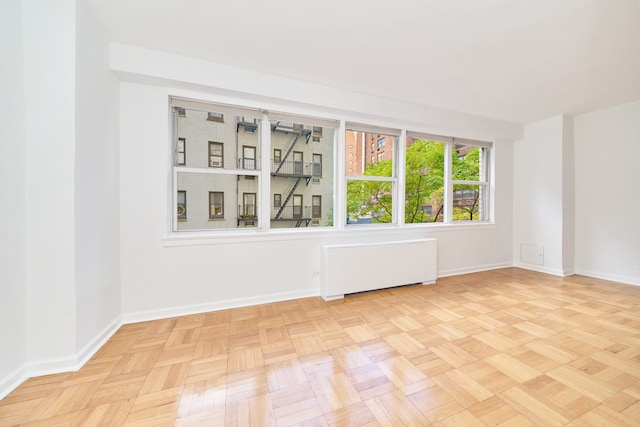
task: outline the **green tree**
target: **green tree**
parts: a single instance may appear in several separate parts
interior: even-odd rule
[[[417,223],[441,221],[444,189],[444,144],[438,142],[422,140],[415,140],[406,150],[405,216],[405,223]],[[349,219],[354,220],[358,218],[370,217],[372,222],[383,223],[389,223],[392,219],[392,206],[391,183],[374,181],[349,181],[347,188],[347,211]],[[375,164],[368,164],[363,172],[364,176],[392,176],[392,160],[382,160]],[[423,206],[431,206],[431,212],[425,210]]]
[[[443,221],[444,190],[444,154],[445,144],[433,141],[415,140],[406,150],[405,213],[405,223],[421,223]],[[387,182],[357,180],[347,182],[347,210],[348,218],[353,221],[359,218],[370,218],[373,223],[388,223],[392,221],[392,206],[391,183]],[[480,151],[479,147],[465,148],[452,147],[452,179],[462,181],[479,181],[480,169]],[[454,196],[452,216],[454,220],[472,220],[479,215],[480,190],[478,185],[466,184],[455,184],[454,189]],[[365,168],[363,176],[392,176],[392,160],[382,160],[377,163],[368,164]],[[431,206],[431,211],[424,209],[425,206]]]
[[[432,141],[416,140],[406,150],[405,210],[405,223],[420,223],[441,221],[443,211],[444,177],[444,144]],[[431,213],[425,210],[422,206],[431,206]]]

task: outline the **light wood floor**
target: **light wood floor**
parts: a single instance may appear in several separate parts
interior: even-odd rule
[[[640,425],[640,288],[577,276],[564,279],[517,269],[506,269],[439,279],[434,286],[412,286],[362,294],[327,303],[318,297],[127,325],[123,326],[80,371],[30,379],[0,402],[0,426],[52,426],[64,425],[191,426],[307,425],[478,426],[585,426]]]

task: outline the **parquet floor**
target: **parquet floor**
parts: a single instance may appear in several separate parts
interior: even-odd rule
[[[640,425],[640,288],[577,276],[562,278],[512,268],[440,279],[434,286],[412,286],[356,295],[328,303],[317,297],[122,326],[101,350],[79,371],[30,379],[0,402],[0,426],[121,426],[283,426],[296,425],[319,426],[593,426]]]

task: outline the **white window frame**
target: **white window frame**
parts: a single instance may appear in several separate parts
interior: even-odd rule
[[[233,169],[192,167],[177,164],[177,135],[173,134],[172,189],[171,201],[173,217],[172,231],[178,232],[177,203],[177,185],[179,173],[207,173],[229,175],[258,177],[256,197],[256,214],[258,218],[258,226],[247,231],[270,231],[271,203],[263,203],[272,200],[270,177],[271,159],[264,153],[271,153],[270,128],[271,121],[281,118],[301,117],[293,123],[301,122],[310,125],[326,126],[324,122],[334,129],[333,153],[333,170],[334,194],[332,211],[333,225],[330,229],[341,230],[352,227],[367,227],[353,224],[346,225],[346,184],[351,181],[371,181],[390,182],[393,208],[391,223],[375,224],[376,228],[387,226],[404,226],[404,202],[406,136],[416,132],[411,132],[402,127],[381,127],[365,123],[342,120],[317,118],[285,113],[272,113],[259,108],[243,107],[172,97],[171,102],[175,121],[180,113],[189,109],[195,109],[207,112],[214,110],[228,117],[242,117],[244,121],[255,120],[256,128],[260,133],[256,150],[255,162],[256,170],[244,169],[240,163]],[[455,226],[463,221],[452,221],[454,185],[476,185],[484,188],[481,209],[482,217],[469,222],[477,225],[494,223],[495,150],[492,142],[432,134],[420,132],[420,138],[434,140],[445,144],[445,182],[443,215],[444,219],[442,223],[427,223],[405,224],[409,227],[431,227],[441,225]],[[392,156],[393,161],[392,176],[382,177],[348,174],[345,165],[347,157],[345,139],[346,130],[374,133],[394,137]],[[452,144],[461,144],[482,147],[481,172],[479,181],[452,180]],[[216,233],[223,231],[236,233],[237,229],[225,229],[198,230],[199,232]],[[367,150],[362,150],[363,164],[369,154]],[[356,142],[365,146],[364,139]],[[282,228],[274,231],[283,232]]]
[[[392,218],[390,223],[384,223],[366,224],[370,226],[381,227],[398,224],[400,217],[398,191],[398,171],[402,169],[399,165],[399,151],[398,147],[402,145],[399,141],[404,132],[399,129],[382,127],[359,123],[347,122],[345,126],[344,132],[350,131],[382,135],[393,138],[392,161],[392,176],[390,177],[359,175],[350,175],[346,174],[345,168],[341,168],[345,177],[345,185],[341,187],[344,194],[344,223],[348,227],[358,227],[362,225],[358,224],[347,224],[348,216],[346,211],[347,207],[346,201],[347,185],[350,181],[391,182],[392,210]],[[343,149],[341,153],[342,159],[346,158],[346,149]],[[377,138],[370,143],[377,147]],[[365,161],[364,151],[362,161]],[[347,139],[343,135],[343,140]],[[365,144],[363,137],[363,146]],[[401,162],[403,166],[405,162]]]

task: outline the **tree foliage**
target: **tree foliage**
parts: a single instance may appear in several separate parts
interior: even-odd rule
[[[405,213],[405,223],[418,223],[442,221],[443,217],[444,187],[444,154],[445,144],[433,141],[415,140],[406,150]],[[347,183],[347,212],[350,222],[362,218],[370,218],[373,223],[388,223],[392,221],[392,190],[390,182],[354,180]],[[452,174],[454,180],[464,180],[479,181],[479,149],[473,148],[460,157],[453,147]],[[462,203],[454,204],[454,219],[471,219],[477,214],[479,193],[476,185],[458,185],[455,190],[467,190],[464,194],[468,196],[475,190],[475,198],[465,197]],[[382,160],[377,163],[368,164],[363,172],[363,176],[392,176],[392,160]]]

